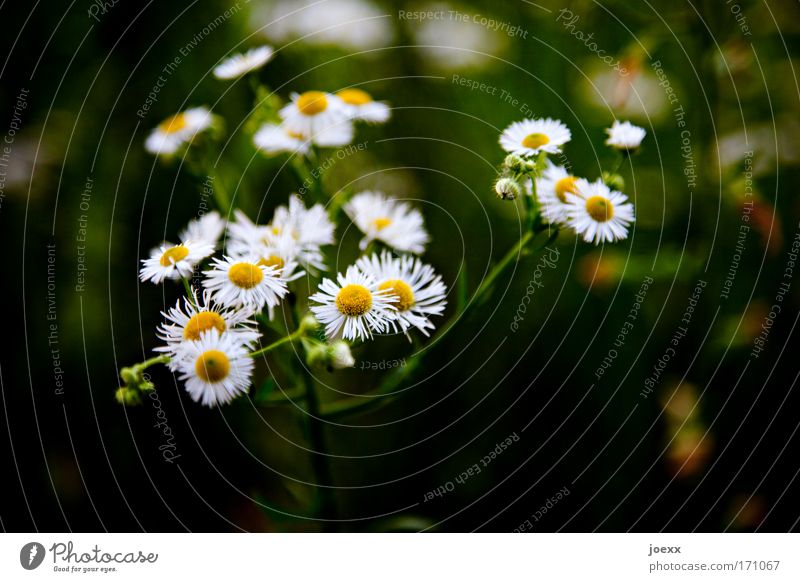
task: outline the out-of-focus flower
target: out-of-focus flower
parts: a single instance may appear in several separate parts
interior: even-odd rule
[[[610,190],[600,179],[592,183],[580,178],[576,183],[579,195],[567,193],[568,211],[568,225],[587,242],[598,244],[605,242],[613,242],[627,238],[629,225],[634,221],[634,212],[633,205],[627,202],[627,197],[622,193]]]
[[[469,12],[451,4],[441,3],[420,6],[420,13],[441,14],[444,18],[417,20],[409,20],[406,24],[422,58],[422,65],[435,70],[452,71],[481,68],[490,65],[496,57],[504,53],[508,45],[508,36],[502,33],[494,32],[470,19],[457,18],[450,16]]]
[[[507,200],[514,200],[520,196],[522,189],[519,183],[515,178],[504,177],[497,180],[495,184],[495,192],[500,199]]]
[[[397,296],[397,301],[393,304],[396,310],[392,314],[392,325],[397,324],[404,334],[413,327],[428,337],[428,330],[436,329],[429,317],[433,315],[441,315],[445,310],[447,288],[431,266],[423,263],[416,257],[406,256],[400,258],[394,257],[385,250],[380,256],[373,254],[368,257],[361,257],[355,265],[364,273],[370,275],[377,281],[379,290],[387,290]]]
[[[263,3],[252,11],[251,26],[273,40],[284,42],[299,38],[305,43],[317,45],[338,46],[346,49],[361,50],[392,45],[394,34],[390,16],[378,7],[366,0],[278,0],[273,3]]]
[[[184,342],[199,340],[202,334],[216,328],[220,335],[230,334],[234,336],[239,344],[248,345],[256,341],[261,336],[253,326],[254,322],[249,319],[249,311],[226,308],[214,301],[207,289],[200,297],[193,289],[192,298],[184,297],[183,302],[179,299],[175,306],[162,314],[166,320],[157,330],[157,336],[167,344],[156,348],[155,351],[165,353],[173,357],[168,366],[173,370],[177,369],[179,358]]]
[[[544,220],[551,224],[560,224],[565,222],[568,216],[569,206],[567,202],[567,194],[580,195],[577,186],[578,178],[570,174],[564,167],[556,165],[549,161],[540,178],[536,178],[536,192]]]
[[[336,282],[326,278],[320,284],[318,292],[310,296],[309,300],[317,304],[310,308],[320,323],[324,324],[328,339],[342,338],[348,340],[371,339],[374,333],[384,333],[390,330],[390,320],[394,309],[393,304],[399,299],[389,290],[379,290],[378,285],[374,278],[361,272],[356,266],[350,266],[344,275],[338,274]]]
[[[523,156],[531,156],[543,152],[554,154],[561,152],[561,146],[571,140],[571,132],[564,124],[557,120],[547,119],[528,119],[513,123],[503,131],[500,137],[500,145],[505,151]]]
[[[589,73],[585,88],[582,94],[589,103],[600,110],[608,112],[609,108],[619,117],[631,117],[637,119],[661,119],[670,111],[670,103],[667,89],[674,92],[678,90],[678,81],[671,74],[660,81],[655,72],[645,67],[641,57],[637,54],[620,59],[620,71],[601,65],[589,65]]]
[[[349,368],[355,366],[355,360],[351,352],[349,344],[343,341],[334,341],[330,346],[330,365],[334,370]]]
[[[728,511],[728,520],[732,528],[738,531],[754,531],[761,525],[767,512],[767,506],[763,497],[756,494],[749,495],[741,494],[737,494],[731,501]]]
[[[714,160],[719,160],[721,169],[725,171],[737,170],[748,152],[752,152],[752,170],[753,176],[773,175],[779,165],[784,166],[800,164],[800,122],[793,117],[779,117],[774,123],[758,124],[748,124],[747,129],[723,135],[717,142],[718,156],[710,156]]]
[[[680,431],[676,434],[667,454],[667,462],[672,473],[681,478],[691,477],[700,473],[707,465],[714,448],[714,441],[712,436],[704,432],[702,428],[691,427]]]
[[[382,193],[367,191],[355,195],[343,208],[353,222],[365,235],[360,244],[362,251],[372,240],[378,240],[399,251],[421,254],[430,237],[424,227],[422,215],[419,211],[408,204],[389,198]]]
[[[700,417],[700,405],[696,387],[687,381],[676,384],[666,384],[660,399],[666,424],[666,437],[668,444],[666,458],[670,471],[679,477],[690,477],[698,474],[706,467],[714,448],[714,439],[707,431]]]
[[[189,277],[193,272],[195,266],[203,259],[214,253],[214,245],[198,241],[186,241],[176,245],[166,244],[152,250],[149,258],[142,260],[143,265],[140,271],[140,281],[150,281],[158,285],[166,279],[178,280],[184,277]]]
[[[200,339],[183,343],[178,365],[181,380],[185,382],[185,387],[192,399],[210,407],[230,402],[234,398],[248,391],[254,366],[253,360],[249,355],[247,348],[236,336],[229,334],[221,334],[215,328],[201,334]]]
[[[183,230],[179,234],[180,239],[205,243],[215,246],[225,229],[226,224],[217,211],[213,210],[196,219],[191,220]]]
[[[160,123],[150,134],[145,142],[145,149],[149,152],[156,155],[170,155],[175,153],[184,145],[188,144],[198,134],[212,127],[213,116],[206,107],[195,107],[171,116]]]
[[[615,120],[610,128],[606,129],[608,136],[605,144],[611,147],[619,150],[630,151],[639,148],[647,132],[642,128],[634,125],[627,121],[623,122]]]
[[[205,279],[204,286],[212,292],[214,300],[225,306],[238,307],[259,311],[266,306],[271,307],[277,306],[282,298],[287,292],[286,282],[281,275],[281,270],[274,266],[268,266],[259,263],[259,257],[255,256],[245,257],[214,259],[210,270],[204,271]]]
[[[301,94],[294,93],[291,97],[292,101],[280,110],[279,114],[287,131],[299,139],[303,138],[323,147],[329,147],[345,145],[351,142],[353,138],[353,129],[347,106],[339,97],[322,91],[308,91]]]
[[[272,47],[265,45],[259,47],[253,48],[244,53],[236,54],[227,58],[214,68],[213,73],[216,78],[222,80],[228,80],[237,78],[260,68],[273,58],[274,52]]]
[[[604,290],[618,283],[621,277],[625,262],[624,258],[614,251],[610,251],[604,248],[596,250],[579,259],[577,266],[577,277],[580,283],[588,288]]]
[[[304,155],[308,153],[310,145],[310,141],[301,134],[295,133],[288,129],[286,126],[272,123],[264,124],[254,135],[253,138],[254,145],[261,151],[269,155],[273,155],[283,153],[299,154]]]
[[[390,118],[391,114],[390,108],[386,103],[374,101],[371,95],[365,91],[355,88],[348,88],[337,92],[336,96],[340,98],[346,107],[346,110],[351,119],[358,121],[364,121],[370,123],[385,123]]]

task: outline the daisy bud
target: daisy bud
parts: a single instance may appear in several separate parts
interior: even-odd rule
[[[129,367],[121,368],[120,375],[121,379],[125,382],[126,386],[130,385],[134,385],[138,384],[140,379],[138,374],[133,368]]]
[[[507,155],[504,161],[504,167],[508,169],[511,173],[518,174],[523,173],[527,171],[528,163],[521,156],[512,153]]]
[[[300,323],[299,328],[303,336],[304,335],[314,335],[319,327],[319,324],[315,317],[310,313],[307,313],[303,318]]]
[[[352,354],[349,345],[345,342],[340,340],[334,342],[329,346],[330,360],[330,364],[333,369],[342,369],[352,367],[355,365],[355,360]]]
[[[327,345],[319,342],[309,342],[310,345],[306,345],[306,354],[307,352],[306,362],[309,366],[319,368],[326,368],[329,364],[329,351]]]
[[[614,190],[621,191],[625,189],[625,183],[624,178],[620,175],[616,173],[612,173],[605,171],[602,174],[602,179],[604,183]]]
[[[500,178],[495,185],[495,191],[498,197],[504,200],[513,200],[519,196],[520,196],[521,190],[519,183],[515,180],[511,178]]]
[[[133,406],[141,404],[141,399],[139,394],[136,390],[125,387],[119,387],[115,393],[115,397],[118,403],[128,406]]]

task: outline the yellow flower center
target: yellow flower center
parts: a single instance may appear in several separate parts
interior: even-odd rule
[[[321,113],[327,109],[328,105],[328,101],[324,92],[318,91],[309,91],[300,95],[297,100],[297,106],[300,112],[307,116],[313,116]]]
[[[275,267],[279,269],[283,268],[285,264],[284,260],[280,257],[275,255],[271,255],[268,257],[260,259],[257,264],[262,266],[271,267]]]
[[[158,127],[160,131],[168,134],[172,134],[180,131],[187,126],[187,121],[184,113],[178,113],[166,119],[160,123]]]
[[[342,288],[339,292],[335,300],[337,309],[343,314],[349,316],[359,316],[365,314],[372,307],[372,296],[369,290],[364,286],[355,284],[351,284]]]
[[[352,88],[339,91],[336,95],[343,101],[348,104],[357,106],[366,104],[372,102],[372,97],[366,92],[359,89]]]
[[[392,220],[387,217],[380,217],[375,219],[372,223],[376,230],[380,231],[388,226],[392,223]]]
[[[165,267],[168,267],[184,259],[188,256],[189,252],[188,248],[183,245],[177,245],[164,251],[160,259],[160,264]]]
[[[210,311],[202,311],[191,317],[184,328],[183,337],[186,340],[196,340],[200,339],[200,335],[205,332],[215,328],[222,334],[226,329],[226,325],[223,319],[218,313]]]
[[[612,203],[607,199],[601,196],[592,196],[586,202],[586,209],[591,218],[597,222],[605,222],[611,219],[614,213]]]
[[[551,141],[547,135],[540,133],[534,133],[526,136],[522,141],[522,145],[527,148],[536,149],[541,147],[549,143]]]
[[[248,289],[254,287],[260,283],[264,275],[259,266],[251,263],[241,262],[231,266],[228,272],[228,277],[231,282],[238,287]]]
[[[406,311],[414,305],[415,301],[413,292],[410,286],[404,281],[397,279],[388,280],[378,286],[380,290],[389,290],[399,299],[393,305],[401,312]]]
[[[301,133],[289,130],[286,130],[286,134],[290,137],[294,139],[300,140],[304,140],[307,138]]]
[[[557,181],[555,187],[555,191],[558,198],[562,203],[567,203],[566,195],[567,193],[578,194],[578,191],[576,185],[577,178],[573,176],[568,176]]]
[[[207,350],[196,359],[195,370],[198,377],[208,383],[216,383],[225,379],[228,375],[230,371],[230,362],[226,354],[219,350]]]

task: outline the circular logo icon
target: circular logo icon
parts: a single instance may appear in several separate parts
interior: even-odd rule
[[[23,546],[20,552],[20,562],[23,568],[27,570],[33,570],[40,566],[44,559],[46,554],[44,546],[37,542],[30,542]]]

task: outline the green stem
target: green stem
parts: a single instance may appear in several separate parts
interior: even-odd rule
[[[197,310],[197,306],[194,300],[194,295],[191,286],[189,282],[186,278],[182,276],[181,278],[188,300],[193,307]]]
[[[265,353],[269,352],[286,343],[291,342],[303,335],[304,330],[299,329],[294,332],[283,338],[265,347],[250,353],[249,356],[251,357],[255,357]]]
[[[223,216],[228,216],[231,211],[231,205],[229,196],[218,173],[216,172],[211,172],[212,179],[212,190],[218,207]]]
[[[133,366],[140,370],[144,370],[153,365],[160,364],[166,364],[171,361],[171,357],[165,354],[163,355],[157,356],[144,361]]]

